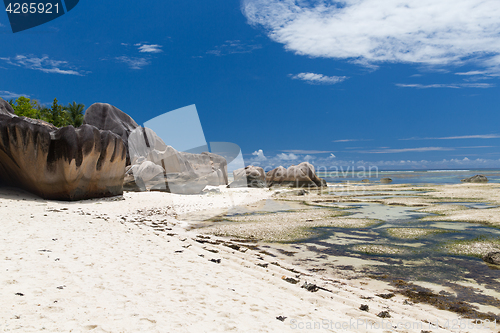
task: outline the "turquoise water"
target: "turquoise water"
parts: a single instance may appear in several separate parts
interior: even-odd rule
[[[486,176],[490,183],[500,183],[500,170],[430,170],[396,171],[378,171],[374,169],[369,170],[347,169],[341,170],[341,169],[328,172],[317,172],[318,176],[325,179],[328,183],[353,182],[358,182],[364,179],[368,179],[372,182],[378,182],[382,178],[391,178],[394,184],[456,184],[461,183],[461,179],[467,178],[479,174]]]

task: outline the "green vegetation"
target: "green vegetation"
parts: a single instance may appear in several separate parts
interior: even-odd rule
[[[366,245],[357,245],[352,248],[355,251],[360,252],[371,255],[407,255],[413,252],[410,249],[388,245],[378,244],[368,244]]]
[[[14,100],[10,100],[9,103],[13,108],[16,115],[45,121],[54,125],[57,127],[62,127],[71,125],[75,127],[80,127],[83,123],[84,104],[78,104],[74,101],[67,106],[63,106],[59,104],[57,99],[55,98],[51,107],[49,108],[40,104],[38,101],[22,96]]]
[[[490,252],[496,251],[500,251],[500,238],[496,237],[488,236],[481,235],[473,239],[467,240],[462,240],[454,241],[444,245],[444,250],[448,253],[454,255],[464,255],[468,256],[481,257]]]
[[[434,234],[450,232],[450,231],[442,229],[417,228],[387,228],[387,232],[391,237],[403,239],[419,239]]]

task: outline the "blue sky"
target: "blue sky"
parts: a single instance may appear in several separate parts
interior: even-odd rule
[[[150,1],[110,1],[82,0],[72,11],[47,24],[16,34],[11,33],[6,13],[0,14],[0,36],[3,46],[0,51],[0,96],[7,99],[25,95],[49,105],[55,96],[64,104],[74,101],[90,106],[93,102],[105,102],[116,106],[141,123],[171,110],[195,104],[208,142],[234,142],[241,147],[247,163],[266,165],[288,165],[307,160],[317,165],[375,165],[389,169],[428,168],[500,168],[499,90],[500,64],[500,3],[495,0],[347,0],[341,3],[333,1],[251,0],[238,1],[220,0]]]

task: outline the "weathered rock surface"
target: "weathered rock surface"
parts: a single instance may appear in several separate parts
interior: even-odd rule
[[[226,185],[229,183],[228,181],[227,160],[222,156],[212,153],[208,152],[204,152],[200,154],[202,155],[206,155],[209,157],[214,169],[216,170],[218,177],[219,181],[217,185]],[[208,184],[211,185],[213,184]]]
[[[127,174],[135,175],[135,177],[140,178],[143,182],[147,182],[153,179],[158,176],[163,177],[165,171],[162,167],[150,161],[146,161],[139,165],[134,165],[128,170]]]
[[[4,115],[12,117],[15,116],[15,112],[10,104],[6,101],[1,98],[0,99],[0,115]]]
[[[280,166],[266,173],[266,182],[268,186],[279,185],[287,178],[287,169],[282,166]]]
[[[232,188],[241,187],[262,188],[266,187],[266,175],[263,168],[254,166],[249,166],[233,171],[234,181],[228,186]]]
[[[475,176],[460,180],[463,182],[474,183],[484,183],[488,182],[488,178],[483,175],[475,175]]]
[[[120,137],[108,131],[100,131],[91,125],[83,125],[77,129],[70,126],[62,128],[57,128],[44,122],[23,117],[0,114],[0,182],[6,185],[23,188],[46,199],[65,200],[77,200],[118,195],[122,193],[122,189],[125,167],[126,149]]]
[[[84,123],[93,125],[102,130],[109,130],[123,138],[127,152],[127,165],[132,165],[128,169],[124,181],[124,189],[129,190],[135,190],[139,191],[150,190],[166,191],[181,194],[189,194],[200,193],[206,185],[227,185],[227,162],[223,157],[210,153],[194,154],[179,152],[167,144],[150,129],[141,127],[127,114],[115,107],[108,104],[95,103],[85,112]]]
[[[286,169],[281,166],[268,172],[266,176],[267,185],[270,186],[305,187],[322,187],[327,186],[326,181],[317,176],[313,165],[307,162],[303,162],[298,165],[293,165]]]
[[[218,186],[219,185],[227,185],[227,163],[225,159],[218,155],[210,153],[194,154],[183,152],[179,152],[172,147],[167,145],[149,128],[138,127],[129,134],[128,144],[130,160],[133,166],[128,170],[125,180],[125,189],[130,190],[150,190],[165,191],[180,194],[195,194],[199,193],[208,185]],[[155,176],[146,180],[142,175],[141,166],[148,161],[150,166],[152,164],[159,166],[163,171]]]
[[[500,252],[491,252],[487,254],[483,257],[483,259],[484,261],[491,264],[500,265]]]
[[[116,134],[121,137],[127,149],[127,165],[131,164],[128,152],[128,138],[131,132],[139,126],[129,115],[112,105],[105,103],[94,103],[86,110],[83,123],[91,125],[101,130],[108,130]]]
[[[381,178],[380,181],[381,183],[386,184],[392,183],[393,180],[390,178]]]

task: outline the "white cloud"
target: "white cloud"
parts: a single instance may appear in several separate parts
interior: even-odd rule
[[[386,148],[372,149],[374,150],[357,151],[360,153],[379,154],[396,153],[419,152],[442,151],[453,151],[457,149],[475,149],[490,148],[494,148],[494,146],[469,146],[465,147],[428,147],[406,148],[395,148],[397,149]]]
[[[29,95],[23,94],[19,94],[7,91],[0,91],[0,97],[1,97],[8,100],[11,99],[17,99],[17,98],[22,96],[27,97],[29,97]]]
[[[296,75],[290,75],[292,79],[297,79],[305,81],[310,84],[334,84],[339,83],[344,81],[349,78],[345,76],[326,76],[321,74],[309,73],[300,73]]]
[[[350,142],[367,141],[373,141],[370,139],[341,139],[337,140],[332,141],[336,143]]]
[[[399,83],[395,86],[406,88],[416,88],[420,89],[435,88],[451,88],[455,89],[466,88],[490,88],[495,87],[495,84],[483,83],[466,83],[444,84],[426,84],[428,85],[420,84],[399,84]]]
[[[417,152],[442,151],[448,151],[455,150],[455,148],[445,147],[420,147],[416,148],[412,148],[392,149],[388,148],[376,150],[358,151],[361,153],[372,153],[376,154],[395,153]]]
[[[150,64],[149,60],[145,58],[137,57],[119,56],[121,57],[119,57],[114,58],[120,62],[127,64],[131,69],[141,69],[146,66]]]
[[[350,160],[338,160],[333,153],[328,156],[321,156],[286,154],[279,154],[273,157],[265,157],[262,148],[252,153],[253,156],[244,160],[244,165],[254,165],[262,167],[267,172],[281,165],[287,168],[291,165],[296,165],[302,162],[307,161],[313,165],[315,169],[321,171],[334,169],[340,167],[346,168],[361,167],[370,168],[374,167],[383,170],[392,170],[397,169],[401,170],[412,169],[449,169],[480,168],[500,168],[500,160],[478,158],[474,160],[464,156],[466,155],[470,157],[470,153],[454,156],[460,156],[460,158],[455,158],[431,161],[427,160],[382,160],[378,161]],[[378,148],[375,150],[358,152],[361,153],[375,153],[383,151],[383,153],[421,152],[432,151],[453,151],[464,148],[476,149],[481,147],[478,146],[474,147],[431,147],[409,148],[398,149],[384,148]]]
[[[86,72],[81,72],[76,69],[72,66],[66,61],[51,60],[48,56],[44,56],[40,58],[32,55],[24,56],[26,55],[17,55],[14,57],[5,57],[0,59],[13,66],[27,68],[27,69],[38,70],[47,73],[52,73],[68,75],[72,75],[83,76]]]
[[[296,155],[292,153],[288,154],[282,153],[276,156],[279,160],[288,161],[297,160],[299,157]]]
[[[500,160],[496,159],[485,159],[481,158],[473,159],[468,158],[461,155],[460,157],[448,159],[436,160],[381,160],[377,161],[351,160],[345,160],[333,159],[329,157],[318,157],[308,160],[309,156],[300,157],[296,160],[283,160],[276,157],[270,158],[264,161],[258,161],[252,158],[245,160],[245,165],[254,165],[261,166],[267,172],[281,165],[287,168],[292,164],[296,165],[302,162],[307,161],[313,165],[317,171],[334,170],[334,168],[352,171],[353,166],[357,170],[364,167],[366,170],[374,168],[379,170],[436,169],[460,169],[487,168],[496,169],[500,167]]]
[[[253,151],[252,155],[257,156],[252,160],[259,161],[263,161],[267,160],[267,159],[264,154],[262,149],[259,150],[254,152]]]
[[[298,1],[294,0],[242,0],[242,11],[250,24],[263,26],[272,40],[284,44],[285,48],[300,55],[341,59],[348,59],[358,63],[371,65],[383,62],[395,62],[428,65],[458,65],[473,61],[485,68],[500,68],[500,39],[498,35],[500,31],[500,2],[493,0],[488,1],[480,0],[347,0],[340,2],[329,0]]]
[[[212,50],[207,51],[206,53],[218,56],[222,56],[231,54],[244,53],[250,53],[255,50],[263,48],[260,44],[243,43],[239,40],[227,40],[223,45],[217,46]]]
[[[480,75],[487,75],[487,72],[485,71],[479,71],[475,70],[477,71],[460,72],[455,73],[455,75],[465,76]]]
[[[276,155],[272,157],[266,157],[262,149],[260,149],[252,153],[252,158],[245,158],[245,165],[259,165],[268,169],[265,170],[269,172],[271,166],[290,165],[292,162],[296,164],[308,160],[313,160],[317,157],[310,155],[299,155],[292,153],[281,153]]]
[[[144,53],[159,53],[163,52],[162,47],[161,45],[155,44],[136,44],[134,45],[139,47],[138,48],[139,52]]]
[[[464,76],[479,76],[484,78],[485,77],[496,77],[500,76],[500,74],[496,73],[493,73],[489,71],[485,71],[472,70],[474,71],[463,72],[459,72],[455,73],[455,75]]]
[[[487,134],[485,135],[471,135],[459,136],[439,137],[433,137],[419,138],[413,137],[415,138],[399,139],[402,140],[445,140],[466,139],[493,139],[500,138],[500,134]]]
[[[302,154],[318,154],[331,153],[331,151],[327,151],[311,150],[284,150],[282,151],[287,153]]]

